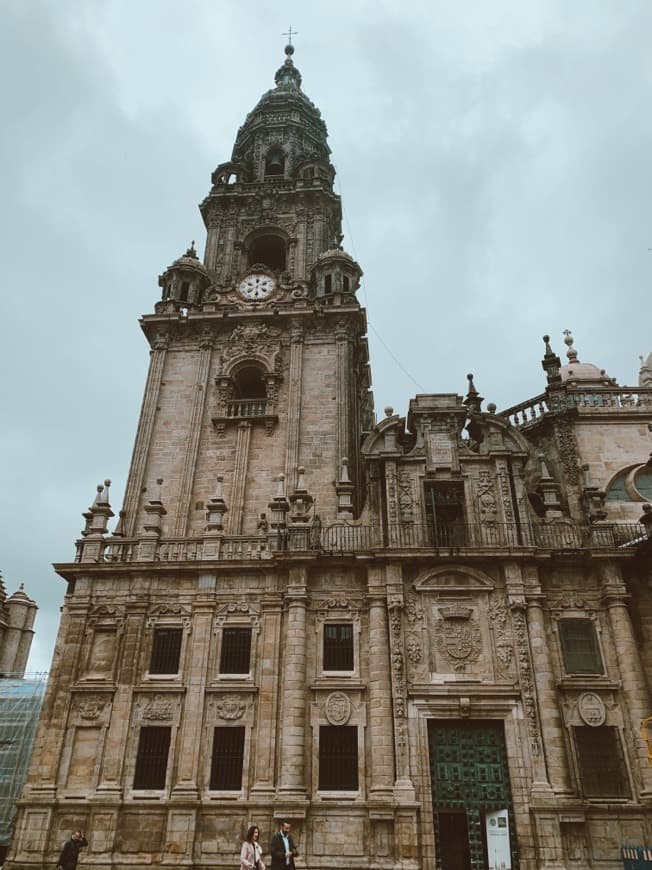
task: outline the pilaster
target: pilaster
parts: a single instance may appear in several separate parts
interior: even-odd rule
[[[212,336],[208,334],[201,337],[197,370],[192,407],[188,424],[188,440],[180,484],[177,515],[174,535],[179,536],[186,536],[190,506],[201,431],[201,427],[206,399],[213,343]]]
[[[256,727],[254,770],[254,783],[252,789],[252,798],[263,797],[271,799],[274,793],[275,755],[274,749],[278,742],[278,735],[276,731],[279,698],[278,687],[278,664],[281,646],[281,622],[282,614],[280,597],[276,594],[268,593],[263,596],[261,603],[261,629],[259,657],[258,682],[259,688]],[[267,577],[269,587],[271,578]]]
[[[384,572],[382,568],[371,567],[368,572],[369,645],[369,734],[371,767],[369,792],[372,800],[383,800],[392,798],[394,766],[394,752],[393,721],[391,697],[391,676],[389,656],[389,637],[387,617],[387,601]]]
[[[291,568],[287,596],[287,625],[280,716],[282,724],[280,783],[279,792],[282,797],[292,800],[305,800],[307,795],[305,777],[305,729],[306,707],[306,624],[307,600],[307,572],[305,568]]]
[[[629,714],[631,734],[635,735],[634,746],[634,756],[637,762],[637,776],[642,786],[641,796],[648,800],[652,800],[652,768],[648,762],[645,742],[639,737],[641,721],[649,715],[650,707],[650,697],[636,639],[627,606],[628,594],[623,581],[619,565],[606,563],[601,569],[602,600],[607,611],[622,684],[625,707]]]
[[[169,339],[166,335],[160,335],[153,343],[150,359],[150,364],[132,458],[124,501],[125,521],[125,534],[128,538],[135,533],[139,500],[143,485],[147,456],[149,449],[159,397]]]
[[[182,723],[179,759],[177,769],[177,780],[172,791],[172,798],[193,799],[199,797],[198,780],[198,771],[204,715],[204,699],[212,631],[214,607],[213,595],[196,599],[192,623],[192,633],[188,644],[190,653],[186,655],[187,668],[184,672],[186,692]]]
[[[137,679],[146,609],[145,602],[130,604],[125,620],[124,634],[113,705],[104,750],[104,762],[98,791],[119,798],[122,794],[122,778],[128,733],[130,724],[133,688]]]
[[[289,370],[287,441],[285,467],[285,478],[290,491],[294,488],[296,481],[296,469],[300,463],[299,446],[301,415],[302,372],[303,364],[303,330],[300,322],[294,322],[291,327],[290,363]]]
[[[232,505],[230,516],[230,534],[237,535],[241,534],[244,509],[246,482],[252,426],[249,421],[241,421],[237,429],[236,452],[233,472]]]

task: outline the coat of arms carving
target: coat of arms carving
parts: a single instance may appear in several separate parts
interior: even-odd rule
[[[459,603],[455,603],[438,608],[441,618],[436,621],[436,629],[437,647],[439,651],[453,666],[456,671],[464,671],[468,663],[475,662],[479,658],[482,646],[480,628],[477,620],[473,618],[473,608]]]

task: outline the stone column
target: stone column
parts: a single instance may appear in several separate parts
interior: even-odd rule
[[[645,743],[640,737],[640,721],[650,715],[650,698],[637,644],[627,607],[628,594],[622,579],[620,567],[614,563],[603,565],[601,569],[602,587],[602,601],[607,611],[622,684],[625,707],[629,714],[631,732],[634,737],[634,756],[637,762],[637,773],[642,786],[642,796],[648,799],[652,798],[652,766],[649,765]]]
[[[306,627],[307,605],[307,572],[305,568],[291,568],[287,596],[288,607],[284,649],[285,656],[279,716],[282,727],[281,751],[283,760],[280,769],[280,783],[279,792],[285,797],[301,800],[306,800],[305,765],[306,694]]]
[[[411,778],[407,718],[407,688],[406,684],[403,621],[403,609],[404,605],[402,571],[400,564],[389,564],[386,569],[388,610],[389,614],[389,652],[391,664],[391,684],[393,704],[393,719],[396,763],[396,779],[394,785],[395,795],[401,802],[415,800],[415,789]]]
[[[185,458],[180,483],[177,514],[174,535],[179,536],[185,536],[187,532],[190,505],[205,405],[213,344],[212,336],[208,334],[201,337],[199,355],[192,407],[188,424],[188,439]]]
[[[504,569],[507,596],[510,609],[514,633],[522,704],[524,712],[530,753],[532,778],[531,785],[533,792],[551,793],[551,787],[548,778],[542,746],[541,724],[539,714],[539,706],[531,650],[531,640],[529,634],[529,627],[526,617],[525,590],[520,564],[513,562],[505,564]]]
[[[389,636],[387,618],[387,605],[384,572],[382,568],[371,567],[368,572],[369,618],[369,722],[368,737],[371,750],[369,754],[371,762],[369,798],[378,800],[391,799],[394,774],[394,743],[391,695],[391,678],[389,654]]]
[[[149,369],[145,391],[129,473],[124,502],[125,520],[124,528],[127,538],[135,534],[138,504],[142,489],[146,464],[158,402],[168,343],[167,336],[162,335],[154,340],[151,353]]]
[[[288,429],[285,466],[285,476],[289,492],[293,490],[296,484],[296,470],[299,465],[299,446],[301,411],[302,374],[303,352],[303,331],[301,322],[292,322],[291,337],[288,396]]]
[[[186,691],[182,722],[180,746],[177,770],[177,780],[172,789],[172,798],[195,799],[199,797],[198,778],[199,759],[204,720],[204,702],[208,663],[211,644],[214,607],[213,595],[197,597],[194,607],[191,635],[188,639],[189,650],[185,651],[185,661],[189,666],[183,672]]]
[[[528,592],[526,599],[526,617],[539,711],[546,711],[540,715],[543,748],[550,785],[557,794],[571,794],[572,790],[569,780],[569,765],[565,747],[563,726],[559,708],[559,701],[555,683],[555,676],[545,630],[543,607],[544,595],[539,592]],[[548,792],[547,782],[540,784],[543,788],[537,788],[538,783],[533,783],[533,790]]]
[[[135,603],[128,606],[115,691],[108,731],[106,737],[104,751],[104,761],[98,791],[117,797],[122,795],[122,776],[125,759],[127,740],[130,725],[133,689],[137,679],[145,621],[146,607],[145,603]]]
[[[246,487],[246,479],[248,463],[252,424],[247,421],[242,421],[238,425],[231,500],[231,512],[229,516],[230,534],[235,535],[241,534],[244,509],[244,502]]]
[[[275,724],[278,719],[278,680],[281,643],[281,602],[278,594],[268,593],[261,598],[261,629],[258,665],[258,706],[256,720],[255,755],[254,760],[254,783],[252,789],[252,798],[262,797],[271,798],[274,792],[275,748],[279,744]],[[267,586],[271,589],[274,576],[270,575]]]

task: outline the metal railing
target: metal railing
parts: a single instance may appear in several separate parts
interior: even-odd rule
[[[388,550],[415,550],[447,554],[460,552],[541,549],[549,551],[572,551],[598,549],[629,549],[649,540],[641,523],[615,523],[581,527],[570,523],[474,523],[438,525],[414,524],[367,525],[339,522],[317,530],[308,526],[294,527],[266,535],[163,539],[141,538],[80,540],[77,545],[76,561],[107,562],[176,562],[210,560],[228,561],[269,559],[284,552],[340,555]]]

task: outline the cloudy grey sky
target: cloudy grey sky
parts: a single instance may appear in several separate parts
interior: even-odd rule
[[[541,335],[550,331],[556,351],[563,352],[562,329],[572,328],[581,360],[598,363],[622,384],[636,382],[639,354],[651,352],[650,300],[652,278],[651,171],[652,3],[633,0],[423,0],[332,0],[328,2],[235,0],[0,0],[1,174],[3,322],[0,356],[3,372],[0,477],[0,563],[9,593],[22,581],[40,608],[30,670],[48,669],[64,587],[49,563],[72,560],[74,543],[98,481],[111,477],[113,509],[120,507],[149,357],[137,321],[158,299],[157,275],[196,238],[201,251],[205,236],[197,205],[209,190],[211,170],[229,156],[238,126],[263,93],[283,59],[284,31],[292,24],[303,86],[326,120],[346,216],[344,245],[366,272],[361,299],[368,309],[376,409],[391,405],[402,414],[415,392],[463,392],[471,370],[481,394],[502,408],[537,394],[544,387]]]

